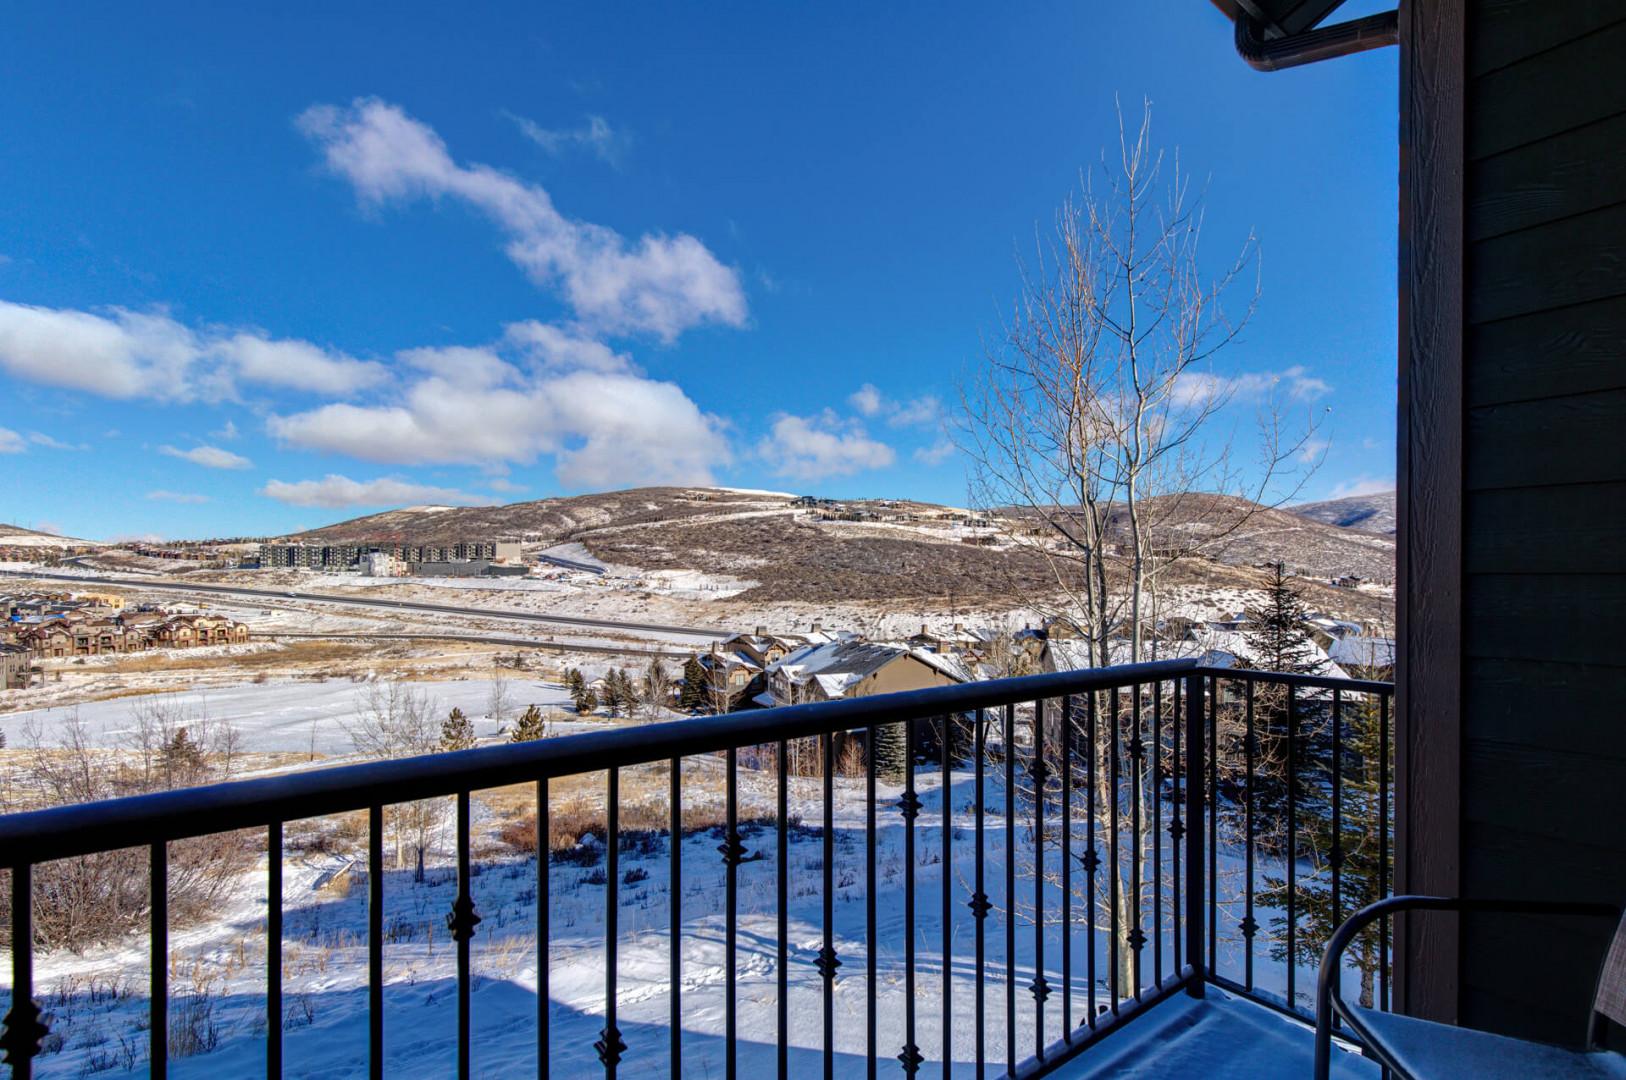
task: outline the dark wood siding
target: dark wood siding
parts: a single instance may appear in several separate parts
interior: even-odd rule
[[[1466,894],[1626,898],[1626,475],[1626,0],[1469,0],[1465,140],[1462,531],[1461,887]],[[1464,922],[1461,940],[1458,1013],[1462,1022],[1535,1038],[1574,1039],[1581,1031],[1601,946],[1600,928],[1499,919]]]

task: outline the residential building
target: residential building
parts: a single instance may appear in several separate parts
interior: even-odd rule
[[[406,572],[406,565],[392,553],[379,551],[367,553],[365,564],[365,571],[369,576],[380,577],[400,576]]]
[[[829,643],[805,646],[785,656],[766,671],[767,698],[758,703],[779,705],[857,697],[951,685],[967,681],[965,669],[946,656],[901,646],[848,639]]]
[[[14,644],[0,643],[0,690],[25,689],[29,686],[32,661],[32,655],[27,648]]]

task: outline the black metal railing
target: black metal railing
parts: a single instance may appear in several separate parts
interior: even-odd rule
[[[861,1055],[867,1076],[900,1071],[1041,1076],[1175,993],[1203,996],[1207,984],[1306,1015],[1315,981],[1298,977],[1344,916],[1390,890],[1390,684],[1206,667],[1182,660],[1052,674],[670,722],[0,816],[0,868],[11,873],[12,1000],[0,1041],[15,1078],[31,1077],[50,1024],[35,996],[35,867],[135,846],[150,852],[149,1057],[153,1076],[166,1076],[169,1023],[169,845],[200,836],[254,828],[267,838],[265,1071],[277,1078],[284,1070],[283,849],[286,822],[366,811],[367,1064],[373,1077],[386,1072],[385,808],[420,800],[455,799],[455,896],[445,922],[456,947],[456,1075],[475,1071],[470,949],[481,920],[475,904],[471,794],[528,784],[536,814],[536,1015],[534,1037],[538,1076],[563,1070],[550,1012],[550,785],[583,774],[604,774],[603,1000],[594,1051],[605,1078],[629,1064],[683,1075],[686,1063],[684,920],[686,801],[719,794],[724,1014],[716,1069],[731,1080],[741,1072],[741,1048],[779,1076],[806,1075],[815,1057],[825,1076],[849,1075]],[[646,767],[666,768],[668,986],[663,1053],[632,1058],[618,1008],[622,778]],[[767,858],[741,830],[742,773],[754,793],[772,787],[775,996],[771,1021],[740,1026],[741,867]],[[792,826],[819,844],[818,949],[790,949]],[[862,832],[863,931],[841,929],[835,867]],[[1355,953],[1348,977],[1383,1008],[1388,1004],[1389,944],[1385,925],[1368,951]],[[791,980],[818,987],[818,1046],[792,1046]],[[792,821],[788,792],[805,778],[821,803],[816,830]],[[902,895],[881,895],[881,851],[902,851]],[[936,912],[917,905],[922,867],[941,892]],[[837,989],[863,993],[862,1024],[838,1006]],[[887,762],[883,750],[902,727],[902,762]],[[901,909],[901,932],[882,940]]]

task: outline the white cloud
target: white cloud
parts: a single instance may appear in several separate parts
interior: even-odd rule
[[[431,374],[407,388],[398,401],[367,406],[334,403],[310,411],[268,419],[269,432],[288,445],[390,464],[476,464],[531,461],[543,454],[554,454],[558,478],[572,487],[600,487],[633,484],[698,484],[711,482],[714,468],[732,459],[718,420],[702,412],[676,384],[625,373],[584,370],[523,375],[513,373],[498,384]]]
[[[486,485],[489,489],[497,492],[509,494],[523,492],[527,490],[525,486],[517,484],[501,476],[495,476],[486,481]]]
[[[359,360],[324,350],[305,341],[293,340],[275,340],[240,332],[217,346],[221,355],[234,364],[237,375],[247,381],[316,394],[342,396],[380,384],[388,378],[387,369],[379,363]]]
[[[1394,478],[1380,478],[1367,475],[1359,475],[1335,485],[1328,495],[1328,499],[1334,499],[1387,493],[1395,490],[1396,486]]]
[[[461,346],[410,348],[397,354],[399,360],[416,369],[452,379],[464,385],[485,388],[510,384],[518,381],[519,373],[490,348]]]
[[[1330,441],[1324,438],[1314,437],[1306,437],[1299,449],[1297,455],[1300,461],[1309,464],[1313,464],[1321,460],[1330,446]]]
[[[522,352],[532,363],[551,369],[581,369],[605,372],[636,371],[627,354],[616,352],[601,342],[550,324],[529,320],[505,326],[505,341]]]
[[[954,454],[956,448],[953,442],[945,437],[938,440],[928,447],[917,448],[912,455],[915,461],[930,466],[936,466],[941,464]]]
[[[225,441],[233,441],[240,437],[240,433],[232,419],[228,419],[221,429],[210,433],[212,437]]]
[[[0,301],[0,369],[25,380],[121,399],[144,397],[181,401],[196,395],[190,370],[200,354],[199,344],[192,332],[164,316],[139,314],[116,308],[109,317]]]
[[[392,477],[359,482],[341,475],[328,474],[323,479],[292,482],[271,479],[261,490],[261,494],[288,504],[309,507],[336,508],[358,506],[389,506],[423,504],[458,505],[492,505],[497,499],[453,489],[420,484]]]
[[[1200,407],[1238,402],[1255,402],[1280,392],[1297,401],[1312,401],[1331,393],[1333,388],[1326,381],[1308,374],[1308,369],[1301,365],[1296,365],[1279,372],[1264,371],[1225,376],[1199,371],[1185,371],[1176,380],[1171,392],[1171,401],[1177,408]]]
[[[899,404],[887,419],[890,426],[920,426],[938,422],[942,417],[943,410],[940,402],[935,396],[927,395]]]
[[[0,453],[23,453],[26,449],[26,441],[22,435],[10,429],[0,427]]]
[[[376,99],[356,99],[350,106],[316,105],[297,117],[297,126],[320,147],[328,167],[351,183],[363,203],[373,205],[423,198],[457,197],[482,211],[508,235],[507,255],[540,285],[558,286],[579,319],[601,332],[650,331],[668,342],[689,328],[711,322],[740,327],[746,321],[747,305],[737,272],[721,263],[699,240],[687,234],[644,234],[634,243],[608,227],[569,219],[558,211],[546,190],[488,166],[456,164],[438,134],[397,107]]]
[[[1303,366],[1296,366],[1286,369],[1282,374],[1282,379],[1286,381],[1290,395],[1294,399],[1308,401],[1317,399],[1331,393],[1333,389],[1331,385],[1322,379],[1309,376]]]
[[[51,449],[65,451],[87,451],[91,448],[85,443],[72,444],[61,441],[47,434],[32,430],[28,435],[28,442]]]
[[[631,143],[631,138],[623,132],[616,131],[602,116],[589,115],[581,127],[569,129],[546,129],[526,117],[509,113],[510,117],[524,136],[550,154],[557,156],[575,148],[584,148],[607,163],[618,167]]]
[[[889,425],[895,427],[929,425],[940,421],[943,413],[941,401],[933,395],[925,395],[905,401],[899,401],[889,398],[873,384],[865,383],[848,398],[849,403],[862,416],[870,418],[885,417]]]
[[[245,457],[224,449],[208,445],[201,445],[192,449],[184,450],[168,445],[159,446],[159,453],[191,462],[198,465],[215,469],[241,470],[252,467],[252,462]]]
[[[891,447],[869,437],[858,420],[843,421],[831,410],[826,411],[810,418],[783,414],[775,419],[770,434],[758,443],[757,454],[772,464],[776,475],[808,480],[850,475],[863,470],[888,467],[895,462],[895,453]]]
[[[46,308],[0,301],[0,369],[18,378],[121,400],[145,398],[163,401],[221,401],[236,398],[238,381],[328,396],[344,396],[386,381],[388,369],[375,362],[357,360],[301,340],[269,338],[256,331],[195,330],[161,313],[140,313],[114,308],[104,315],[75,310]]]
[[[180,504],[197,505],[207,503],[210,498],[201,494],[176,492],[161,489],[148,492],[145,496],[146,500],[168,502]]]
[[[866,382],[848,398],[849,402],[861,415],[872,418],[880,414],[885,404],[884,397],[879,389],[872,384]]]

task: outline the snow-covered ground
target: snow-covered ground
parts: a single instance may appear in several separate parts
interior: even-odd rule
[[[22,733],[31,726],[40,730],[46,743],[51,744],[75,715],[99,745],[113,746],[133,728],[136,710],[158,700],[181,716],[206,717],[217,722],[230,722],[243,735],[243,749],[252,752],[311,752],[327,756],[349,754],[353,748],[349,731],[363,704],[369,681],[344,679],[278,679],[259,684],[245,683],[158,695],[145,695],[0,714],[0,727],[12,747],[22,745]],[[495,736],[500,721],[488,715],[493,681],[487,678],[450,681],[423,681],[410,684],[426,696],[437,716],[459,707],[474,721],[477,738]],[[569,697],[562,686],[517,676],[503,680],[510,720],[531,703],[546,709],[568,706]]]

